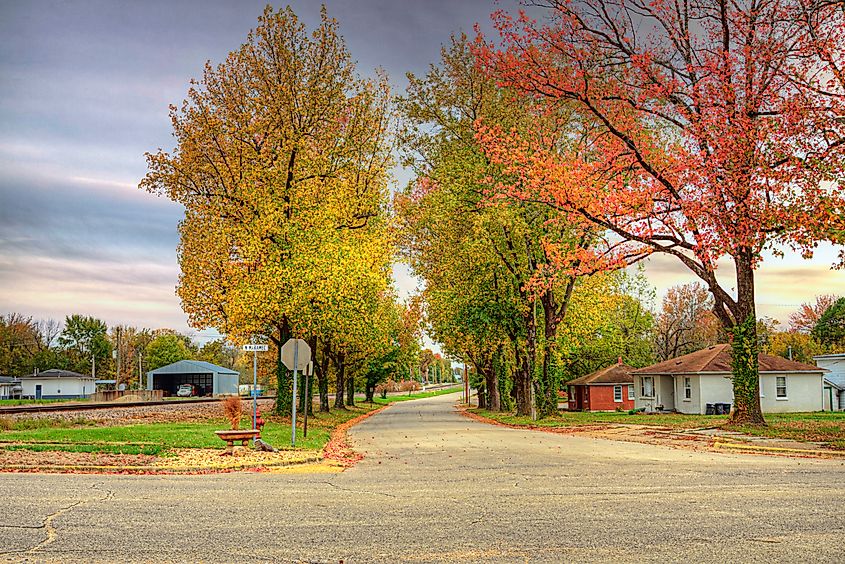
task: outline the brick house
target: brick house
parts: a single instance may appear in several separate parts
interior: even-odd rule
[[[568,410],[573,411],[614,411],[618,409],[627,410],[633,409],[635,396],[631,372],[634,368],[620,362],[587,375],[575,379],[567,383],[568,389]]]

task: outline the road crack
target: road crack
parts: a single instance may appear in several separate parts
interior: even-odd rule
[[[364,494],[386,496],[384,497],[394,498],[394,500],[397,496],[390,494],[382,492],[371,491],[363,490],[358,490],[347,488],[340,486],[328,481],[324,481],[324,483],[336,489],[352,493]]]
[[[95,503],[108,501],[114,498],[115,492],[103,486],[103,484],[94,483],[91,487],[91,489],[105,495],[97,499],[87,499],[78,500],[55,511],[45,516],[41,523],[37,525],[12,525],[0,524],[0,529],[27,529],[34,530],[41,529],[45,530],[46,534],[44,539],[35,545],[28,549],[23,549],[4,551],[0,551],[0,554],[20,553],[29,554],[34,554],[54,542],[58,536],[58,530],[53,524],[54,520],[80,505],[88,503]]]

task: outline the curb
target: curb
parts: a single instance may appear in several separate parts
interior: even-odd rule
[[[813,449],[801,449],[781,447],[772,447],[741,443],[736,443],[724,441],[714,441],[713,447],[719,449],[731,449],[754,452],[766,452],[782,454],[793,454],[805,456],[845,458],[845,451]]]

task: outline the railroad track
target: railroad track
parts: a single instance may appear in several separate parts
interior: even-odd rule
[[[48,404],[36,404],[13,406],[0,406],[0,416],[7,414],[34,413],[71,411],[106,409],[151,406],[175,406],[189,404],[218,402],[226,398],[196,398],[192,399],[155,401],[109,402],[85,403],[66,403],[60,402]],[[260,399],[275,399],[275,396],[260,396]],[[245,400],[250,400],[250,397],[244,397]]]

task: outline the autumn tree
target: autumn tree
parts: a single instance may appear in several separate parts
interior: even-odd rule
[[[714,304],[712,296],[704,285],[697,282],[670,287],[662,301],[661,309],[657,317],[655,331],[655,348],[658,362],[684,355],[718,343],[719,331],[719,323],[712,310]]]
[[[498,47],[479,41],[479,50],[499,83],[547,104],[550,112],[566,106],[576,112],[582,129],[577,149],[551,150],[524,142],[517,133],[480,131],[492,156],[522,178],[525,188],[513,196],[523,200],[540,201],[564,213],[576,212],[625,242],[611,254],[631,262],[655,252],[673,256],[700,278],[714,299],[714,314],[732,337],[734,405],[731,423],[764,424],[759,401],[754,274],[766,249],[787,245],[809,256],[819,238],[844,242],[842,186],[845,160],[845,15],[839,3],[802,0],[730,3],[712,0],[691,4],[668,1],[550,0],[532,3],[548,9],[548,24],[499,12],[493,15],[503,41]],[[730,264],[733,276],[716,275],[719,260]]]
[[[800,308],[789,316],[789,324],[790,330],[803,333],[809,334],[813,329],[825,311],[837,301],[838,297],[832,294],[824,294],[816,297],[815,302],[801,304]]]
[[[541,416],[556,411],[560,369],[554,365],[557,329],[565,317],[578,276],[586,274],[579,257],[599,235],[576,214],[563,218],[541,205],[498,198],[499,190],[520,189],[519,176],[506,174],[501,165],[490,162],[474,135],[474,125],[479,120],[530,133],[530,124],[540,120],[548,127],[531,142],[552,147],[569,136],[567,113],[537,112],[531,103],[519,99],[484,76],[465,36],[458,36],[442,52],[442,62],[423,77],[409,76],[409,87],[400,104],[409,124],[403,139],[408,162],[418,179],[397,201],[404,220],[405,248],[413,270],[426,281],[426,298],[437,300],[454,315],[462,309],[468,323],[441,324],[438,339],[445,339],[450,353],[467,360],[473,354],[480,373],[490,374],[494,356],[504,357],[501,346],[513,349],[513,389],[518,414],[532,414],[536,403]],[[427,313],[434,327],[445,320],[434,317],[437,305]],[[490,390],[498,388],[492,380],[485,386]],[[449,294],[457,301],[449,307]],[[556,257],[572,257],[564,262]]]
[[[216,66],[207,63],[202,79],[193,82],[184,103],[171,107],[171,120],[178,147],[171,153],[160,151],[147,155],[149,171],[140,187],[183,204],[187,214],[180,227],[180,282],[177,290],[191,323],[197,327],[215,327],[240,343],[260,333],[269,336],[277,351],[290,336],[308,337],[309,321],[300,319],[303,277],[302,266],[313,264],[331,245],[337,248],[355,241],[353,232],[366,231],[372,220],[384,214],[388,171],[391,161],[391,110],[386,78],[361,79],[334,22],[323,8],[319,25],[310,34],[289,7],[276,12],[268,6],[244,44]],[[276,411],[285,413],[290,405],[290,380],[278,357]],[[337,270],[324,270],[324,277],[332,277]],[[341,277],[334,291],[348,280]]]

